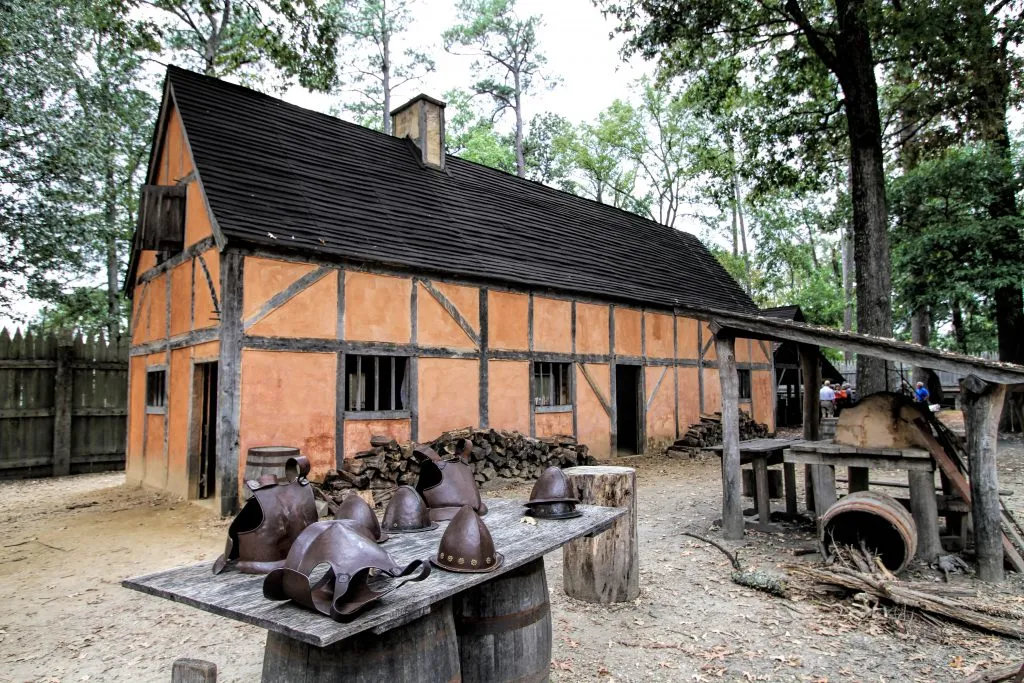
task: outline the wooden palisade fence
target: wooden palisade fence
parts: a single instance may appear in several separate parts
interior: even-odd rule
[[[0,479],[39,477],[125,469],[128,350],[127,339],[108,343],[101,335],[92,338],[48,333],[23,335],[19,329],[12,337],[6,329],[0,332]]]

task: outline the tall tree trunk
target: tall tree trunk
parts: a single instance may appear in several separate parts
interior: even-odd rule
[[[966,338],[966,332],[964,323],[962,307],[959,300],[955,299],[950,303],[952,322],[952,327],[956,348],[962,353],[967,354],[968,350]]]
[[[980,140],[988,144],[993,152],[1005,161],[1007,176],[1000,179],[995,199],[989,206],[989,216],[996,219],[1017,215],[1015,190],[1011,175],[1013,166],[1007,122],[1011,78],[1006,67],[1007,49],[995,34],[993,24],[996,20],[989,15],[985,3],[980,0],[971,0],[966,4],[964,13],[968,38],[974,43],[973,48],[966,51],[973,62],[970,70],[973,76],[970,102],[973,128]],[[1024,297],[1019,283],[997,288],[993,293],[1000,360],[1019,363],[1024,361]],[[1022,238],[1015,228],[1005,227],[1000,238],[1002,249],[994,257],[993,267],[999,268],[1001,259],[1017,260],[1022,250]]]
[[[515,151],[517,171],[517,175],[522,178],[526,178],[526,170],[525,159],[523,149],[523,121],[521,105],[522,92],[521,91],[520,75],[517,71],[514,75],[515,123]]]
[[[115,176],[113,165],[108,164],[105,176],[106,182],[104,220],[106,235],[105,245],[107,290],[106,294],[107,304],[107,320],[108,340],[113,341],[117,340],[120,334],[120,290],[118,285],[119,263],[116,238],[117,232],[117,210]]]
[[[751,290],[751,276],[750,257],[747,242],[741,190],[738,173],[734,169],[732,175],[735,198],[735,206],[736,216],[738,220],[739,232],[741,246],[744,266],[744,276],[746,290],[749,294]]]
[[[388,28],[386,10],[386,3],[382,3],[381,14],[382,80],[383,98],[382,129],[384,133],[389,135],[393,132],[390,114],[391,108],[391,71],[390,48],[390,33]]]
[[[857,329],[859,333],[888,337],[892,336],[891,273],[880,115],[866,4],[863,0],[836,0],[840,30],[837,40],[837,75],[845,97],[851,155],[851,173],[857,306]],[[886,360],[859,354],[857,360],[858,391],[862,396],[890,389],[890,379]]]
[[[912,342],[926,347],[930,345],[931,330],[931,318],[930,311],[927,306],[922,305],[915,308],[911,315],[911,340]],[[913,381],[928,383],[930,374],[926,368],[914,366]]]
[[[854,285],[853,262],[853,235],[851,226],[845,224],[842,229],[841,246],[842,274],[842,281],[844,300],[844,306],[843,327],[844,331],[852,331],[854,315]],[[851,363],[856,355],[849,351],[844,351],[844,360]]]

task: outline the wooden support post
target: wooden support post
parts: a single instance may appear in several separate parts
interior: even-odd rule
[[[821,383],[821,373],[818,347],[799,343],[798,348],[799,359],[803,381],[803,436],[806,441],[817,441],[821,439],[819,391]],[[808,509],[819,515],[823,514],[831,504],[835,502],[835,491],[834,470],[831,466],[817,465],[805,466],[805,480],[807,487]]]
[[[733,337],[716,335],[715,340],[718,359],[722,401],[721,422],[723,446],[722,468],[723,502],[722,528],[724,538],[732,540],[742,539],[744,531],[741,478],[741,459],[739,449],[739,383],[735,357],[735,341]]]
[[[1006,392],[1006,385],[988,383],[972,374],[960,380],[962,408],[966,433],[966,442],[970,465],[970,483],[974,536],[978,565],[978,577],[983,581],[996,582],[1003,580],[1003,539],[1000,525],[1001,513],[998,492],[997,455],[998,427]]]
[[[927,471],[912,470],[908,472],[910,495],[911,512],[918,530],[917,558],[924,562],[931,563],[942,553],[942,549],[938,526],[938,514],[936,497],[934,471]]]
[[[565,593],[571,597],[589,602],[602,604],[631,601],[639,596],[639,566],[636,524],[637,506],[635,493],[636,481],[635,469],[627,467],[603,466],[583,466],[564,469],[581,503],[585,504],[627,508],[629,512],[616,520],[608,530],[595,537],[576,539],[563,547],[563,582]]]
[[[217,683],[217,667],[214,663],[202,660],[186,658],[182,658],[173,662],[171,679],[172,683]]]
[[[786,506],[787,513],[794,515],[798,513],[798,506],[796,486],[796,476],[795,465],[792,463],[783,463]]]
[[[869,491],[869,469],[864,467],[848,467],[848,492]]]
[[[73,380],[73,372],[71,365],[73,354],[73,340],[69,334],[61,333],[58,337],[58,344],[56,354],[56,368],[54,386],[53,459],[53,476],[62,476],[70,474]]]
[[[753,460],[752,465],[755,476],[755,487],[756,507],[758,515],[757,529],[763,531],[771,531],[769,487],[768,478],[767,457],[757,457]]]
[[[227,250],[221,254],[220,277],[221,281],[220,338],[220,360],[218,368],[218,409],[216,433],[217,446],[216,451],[216,494],[220,502],[219,511],[222,516],[230,516],[238,510],[239,502],[238,473],[239,469],[240,387],[243,330],[242,313],[243,278],[244,256],[238,252]]]

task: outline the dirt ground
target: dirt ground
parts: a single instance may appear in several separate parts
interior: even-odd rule
[[[546,557],[554,621],[553,681],[954,681],[990,665],[1024,659],[1024,645],[889,608],[872,610],[819,594],[797,590],[794,600],[783,600],[731,584],[729,563],[718,550],[679,534],[689,530],[721,539],[712,522],[720,515],[720,473],[717,459],[683,460],[646,456],[627,463],[639,469],[639,532],[642,594],[637,601],[605,608],[575,601],[563,594],[560,552]],[[223,682],[259,680],[264,631],[119,587],[123,578],[199,561],[212,561],[221,550],[227,525],[206,508],[125,486],[120,473],[0,484],[0,681],[166,681],[173,660],[187,655],[216,662]],[[808,529],[789,528],[778,534],[749,534],[743,542],[729,543],[746,566],[781,573],[785,564],[817,561],[816,556],[794,557],[791,550],[811,544]],[[1015,491],[1008,504],[1024,519],[1024,448],[1018,439],[1001,442],[1000,486]],[[1024,608],[1024,579],[1014,576],[996,596],[1008,608]],[[521,485],[492,495],[526,497],[529,486]],[[935,577],[928,569],[910,572],[918,578]],[[969,576],[953,579],[974,585]]]

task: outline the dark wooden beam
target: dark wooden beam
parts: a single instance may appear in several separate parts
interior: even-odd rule
[[[220,500],[219,511],[222,516],[229,516],[237,512],[239,495],[238,486],[240,413],[240,390],[242,344],[243,338],[242,322],[243,278],[244,256],[234,251],[226,251],[222,254],[220,271],[221,281],[220,361],[218,366],[217,447],[217,494]]]
[[[822,346],[937,370],[945,370],[962,375],[973,374],[985,381],[1007,384],[1024,383],[1024,366],[970,357],[958,354],[945,352],[893,339],[864,335],[808,325],[803,323],[715,311],[711,315],[718,328],[735,336],[776,341],[785,340],[816,346]],[[707,312],[695,314],[707,318]]]
[[[1006,385],[987,383],[978,376],[970,375],[960,381],[961,399],[969,458],[972,514],[979,578],[984,581],[998,582],[1003,580],[1003,537],[1001,529],[1001,510],[998,492],[997,455],[998,428],[1006,392]]]
[[[253,326],[281,306],[317,282],[331,273],[334,269],[327,267],[321,267],[302,276],[269,299],[244,321],[242,330],[247,331]]]
[[[715,335],[715,342],[719,365],[719,376],[722,396],[721,419],[723,446],[722,466],[723,502],[722,530],[724,538],[732,540],[743,539],[744,525],[742,499],[739,421],[739,381],[735,361],[735,339],[727,335]]]

